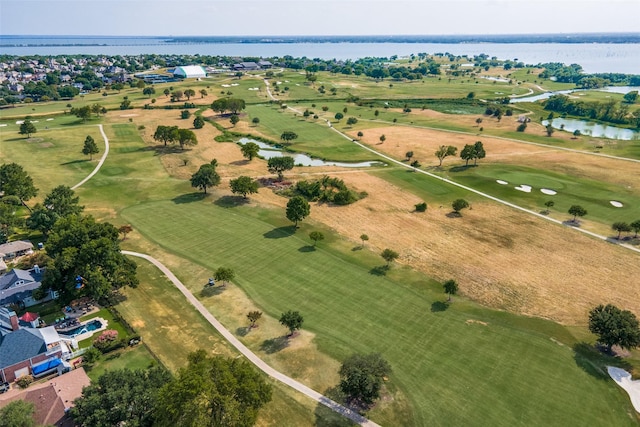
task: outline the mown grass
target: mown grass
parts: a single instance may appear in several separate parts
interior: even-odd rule
[[[402,425],[425,425],[435,423],[474,425],[529,425],[550,424],[633,425],[620,408],[629,404],[618,391],[578,367],[569,346],[575,344],[561,326],[537,320],[529,324],[511,315],[496,316],[493,312],[459,300],[446,310],[440,311],[444,297],[437,286],[423,277],[399,268],[393,268],[388,276],[371,275],[372,269],[384,263],[375,257],[360,261],[324,246],[310,253],[299,249],[308,246],[306,227],[294,234],[287,223],[262,212],[261,219],[254,218],[245,208],[235,208],[233,214],[205,201],[181,206],[165,200],[124,209],[123,216],[145,236],[163,247],[210,269],[223,265],[233,268],[237,273],[236,281],[258,305],[274,317],[289,309],[301,310],[305,318],[305,327],[316,333],[320,349],[341,360],[352,352],[381,352],[393,365],[392,381],[396,381],[413,403],[413,418]],[[178,230],[171,226],[188,216],[189,220]],[[488,320],[487,325],[467,322]],[[562,346],[549,339],[564,342]],[[385,424],[393,420],[377,420]]]
[[[100,360],[93,365],[86,373],[92,381],[96,381],[103,374],[108,371],[122,369],[128,369],[132,370],[141,369],[145,369],[156,363],[154,358],[144,345],[138,345],[133,347],[129,347],[124,349],[115,351],[102,356]]]

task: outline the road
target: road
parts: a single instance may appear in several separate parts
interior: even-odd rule
[[[186,298],[219,333],[245,357],[258,368],[271,377],[322,404],[336,412],[363,426],[372,427],[380,426],[373,422],[353,411],[343,406],[294,379],[287,376],[268,365],[242,343],[215,318],[204,306],[169,269],[156,259],[146,254],[129,251],[122,251],[123,254],[142,258],[150,262],[160,269]]]

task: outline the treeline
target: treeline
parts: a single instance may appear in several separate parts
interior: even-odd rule
[[[564,95],[554,95],[543,103],[545,110],[557,112],[570,115],[619,124],[630,125],[640,128],[640,111],[636,111],[630,114],[628,105],[624,104],[619,104],[613,100],[604,103],[598,102],[589,102],[578,100],[573,100]]]
[[[575,83],[579,88],[589,89],[598,88],[613,84],[635,86],[640,86],[640,75],[635,75],[619,73],[606,73],[584,74],[581,66],[577,64],[564,65],[564,63],[544,63],[540,65],[545,69],[539,76],[547,79],[553,77],[556,81],[564,83]]]
[[[347,205],[355,202],[367,196],[366,192],[358,193],[348,188],[342,179],[325,176],[318,180],[306,180],[298,181],[295,186],[288,190],[292,196],[298,195],[303,197],[309,201],[315,201],[331,203],[338,205]]]

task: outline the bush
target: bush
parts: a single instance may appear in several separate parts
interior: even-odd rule
[[[427,206],[426,202],[423,202],[415,205],[415,210],[418,212],[424,212],[427,210]]]
[[[32,375],[26,375],[19,378],[15,381],[18,386],[23,389],[24,389],[28,388],[31,383],[33,383],[34,379]]]
[[[517,128],[516,130],[519,132],[524,132],[526,130],[527,126],[527,124],[525,123],[521,123]]]
[[[187,110],[182,110],[181,113],[181,118],[184,119],[188,119],[190,117],[191,113]]]

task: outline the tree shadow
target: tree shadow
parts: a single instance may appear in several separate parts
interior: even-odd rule
[[[219,198],[213,202],[217,206],[225,208],[231,208],[245,205],[251,202],[250,200],[241,196],[231,196],[227,195]]]
[[[452,211],[450,212],[445,215],[449,218],[460,218],[463,216],[458,212]]]
[[[114,352],[110,354],[106,357],[106,360],[110,361],[111,360],[117,359],[121,357],[121,352]]]
[[[318,427],[349,427],[359,425],[338,413],[321,403],[318,403],[314,412],[315,420],[314,425]],[[337,385],[324,391],[323,395],[334,401],[344,405],[345,397]]]
[[[371,274],[377,276],[386,276],[386,275],[389,270],[389,266],[387,265],[383,265],[381,266],[376,266],[369,270],[369,274]]]
[[[295,234],[296,227],[292,225],[290,226],[285,226],[276,228],[263,234],[264,237],[270,239],[276,239],[289,237]]]
[[[288,336],[282,336],[277,338],[269,339],[265,340],[260,346],[260,350],[261,350],[268,354],[272,354],[280,351],[284,349],[289,346],[289,341]]]
[[[573,227],[579,227],[581,226],[581,222],[579,220],[569,219],[571,220],[566,220],[562,222],[563,225]]]
[[[246,165],[251,161],[247,159],[243,159],[245,160],[240,160],[234,161],[230,163],[231,165],[240,166]]]
[[[63,163],[59,164],[63,166],[69,165],[81,163],[90,162],[90,159],[83,159],[79,160],[75,160]]]
[[[178,145],[170,145],[166,146],[162,145],[155,145],[153,146],[147,146],[139,148],[138,151],[153,151],[155,156],[170,154],[185,153],[183,152],[191,150],[187,148],[182,148]]]
[[[316,251],[316,247],[312,245],[307,245],[300,247],[298,250],[299,252],[304,253],[314,252]]]
[[[238,327],[236,330],[236,335],[243,337],[247,335],[250,332],[251,328],[249,327]]]
[[[194,193],[189,193],[180,195],[173,198],[172,201],[176,204],[183,204],[190,203],[203,200],[206,196],[207,195],[202,192],[192,192]]]
[[[441,301],[436,301],[431,304],[431,312],[442,312],[446,311],[449,307],[449,304],[445,302]]]
[[[200,292],[200,297],[206,298],[207,297],[215,296],[220,294],[226,290],[226,286],[205,286]]]
[[[360,245],[356,245],[358,246],[353,247],[351,250],[355,252],[355,251],[359,251],[363,249],[364,248]]]
[[[607,380],[611,377],[608,374],[606,366],[615,366],[630,371],[633,369],[630,363],[618,356],[606,353],[606,350],[601,351],[596,347],[585,342],[581,342],[574,345],[572,348],[574,352],[574,360],[577,366],[596,379]]]
[[[459,166],[454,166],[450,168],[449,167],[449,172],[455,173],[458,172],[462,172],[467,170],[470,168],[477,167],[477,165],[463,165]]]

